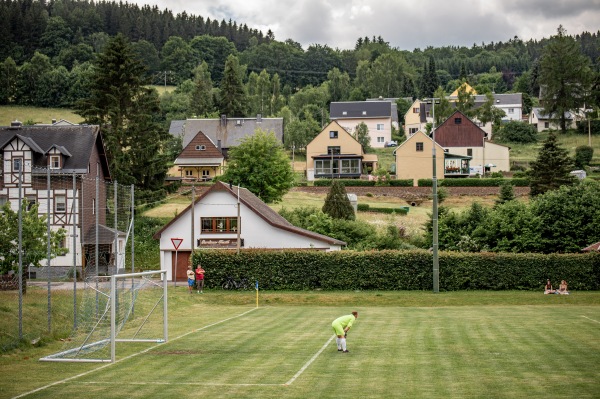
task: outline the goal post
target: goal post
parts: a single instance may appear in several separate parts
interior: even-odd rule
[[[160,343],[168,341],[168,322],[167,285],[166,270],[157,270],[137,273],[119,274],[103,277],[92,277],[85,282],[79,307],[79,322],[77,327],[65,342],[60,352],[41,358],[40,361],[88,362],[112,362],[116,361],[117,342],[151,342]]]

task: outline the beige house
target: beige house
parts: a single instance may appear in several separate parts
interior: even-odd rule
[[[185,147],[174,162],[174,168],[170,173],[171,176],[177,176],[183,180],[196,181],[208,181],[213,179],[221,174],[225,163],[225,159],[220,149],[203,132],[199,132]]]
[[[529,124],[531,124],[535,126],[538,132],[549,130],[560,130],[560,124],[556,120],[552,120],[549,115],[543,113],[543,108],[539,107],[533,107],[528,119]],[[567,128],[572,129],[576,128],[576,119],[572,112],[566,112],[565,114],[567,122]]]
[[[410,136],[394,150],[396,165],[396,179],[413,179],[416,187],[418,184],[418,180],[432,178],[433,174],[433,151],[434,141],[427,135],[420,130]],[[444,177],[444,161],[445,155],[444,148],[436,143],[436,175],[439,179]]]
[[[382,101],[364,101],[332,102],[330,105],[330,120],[335,121],[349,133],[354,134],[357,126],[361,123],[365,123],[368,129],[370,140],[370,146],[373,148],[383,148],[391,141],[392,117],[393,107],[391,101],[380,100]]]
[[[488,172],[510,171],[509,147],[489,142],[486,132],[484,131],[460,111],[456,111],[437,128],[435,134],[435,139],[448,153],[460,156],[471,157],[470,161],[471,175],[482,174],[484,166]]]
[[[338,123],[338,122],[334,121],[328,124],[306,147],[306,164],[307,180],[312,181],[318,178],[358,178],[362,175],[366,174],[377,169],[377,155],[373,154],[365,154],[361,144],[347,131]]]
[[[404,125],[405,135],[408,137],[414,134],[419,131],[425,131],[425,125],[430,122],[428,112],[427,115],[422,115],[422,108],[423,112],[427,112],[424,107],[421,107],[422,101],[418,99],[413,102],[412,105],[405,114],[405,121]]]

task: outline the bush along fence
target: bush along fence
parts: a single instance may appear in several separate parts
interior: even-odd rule
[[[426,250],[354,252],[350,251],[322,252],[314,251],[283,251],[245,250],[238,253],[231,251],[204,250],[193,253],[193,265],[200,263],[207,272],[207,288],[218,288],[229,277],[236,280],[247,279],[252,287],[257,280],[263,290],[432,290],[432,254]],[[568,282],[570,291],[600,290],[600,253],[572,254],[548,254],[472,253],[439,252],[440,291],[477,290],[542,290],[547,278],[556,283],[563,279]]]

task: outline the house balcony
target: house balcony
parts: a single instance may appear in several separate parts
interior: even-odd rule
[[[444,176],[447,177],[464,177],[469,176],[470,172],[469,168],[465,168],[447,167],[444,171]]]

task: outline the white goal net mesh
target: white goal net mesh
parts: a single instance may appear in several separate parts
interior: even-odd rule
[[[80,294],[81,298],[78,305],[78,325],[69,338],[65,340],[62,350],[58,353],[39,359],[43,361],[67,361],[106,362],[115,361],[117,342],[163,342],[167,340],[166,276],[164,271],[155,271],[107,276],[95,276],[87,279]]]

